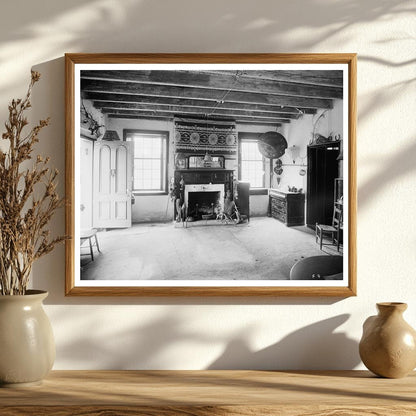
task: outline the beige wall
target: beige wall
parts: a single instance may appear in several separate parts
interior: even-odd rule
[[[64,298],[64,251],[62,246],[37,263],[34,272],[34,286],[51,291],[45,307],[54,327],[57,346],[56,368],[159,368],[163,369],[256,368],[276,369],[291,368],[361,368],[357,347],[364,319],[375,312],[375,301],[404,301],[410,303],[406,319],[416,328],[416,216],[415,71],[415,7],[412,1],[384,0],[296,1],[288,2],[239,0],[219,1],[180,0],[174,1],[149,0],[101,1],[68,0],[64,2],[16,0],[2,3],[0,34],[0,119],[6,119],[8,99],[24,94],[31,66],[42,72],[42,79],[33,96],[34,119],[51,115],[53,124],[42,133],[39,150],[52,156],[56,166],[64,173],[64,52],[358,52],[358,127],[357,131],[358,193],[358,296],[349,299],[301,298],[264,299],[260,298],[161,298]],[[53,225],[55,229],[63,231],[64,217],[60,212]]]

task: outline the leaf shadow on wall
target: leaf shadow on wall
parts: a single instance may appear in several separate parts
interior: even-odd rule
[[[376,194],[389,184],[397,180],[407,174],[416,171],[416,166],[415,162],[416,158],[416,136],[411,140],[412,143],[400,150],[394,155],[386,158],[383,169],[373,174],[368,180],[361,184],[358,190],[359,207],[364,207],[369,204]]]
[[[59,343],[57,357],[61,366],[76,362],[81,369],[154,369],[169,368],[170,357],[182,345],[187,344],[200,345],[194,350],[199,352],[185,356],[175,362],[175,366],[185,369],[201,365],[200,361],[209,362],[215,345],[224,345],[223,352],[204,368],[208,370],[227,369],[278,370],[352,369],[360,363],[357,341],[350,338],[343,332],[336,332],[337,328],[344,324],[349,318],[349,314],[338,315],[312,324],[295,331],[281,340],[265,348],[256,351],[249,347],[249,340],[253,338],[253,326],[240,328],[241,335],[233,336],[209,333],[190,329],[189,322],[182,321],[177,314],[172,313],[161,315],[142,324],[136,321],[134,325],[120,327],[116,320],[100,325],[98,314],[84,324],[79,323],[79,330]],[[55,330],[62,333],[70,323],[71,318],[57,311],[54,326]],[[201,351],[206,351],[205,356],[201,357]],[[276,339],[280,331],[276,328]]]
[[[282,4],[263,2],[263,7],[254,8],[235,0],[225,3],[218,0],[198,6],[199,10],[192,10],[193,4],[185,0],[172,3],[164,3],[162,16],[158,7],[148,2],[128,2],[114,6],[109,2],[92,1],[84,7],[94,9],[96,13],[84,13],[85,27],[80,23],[76,25],[60,25],[67,35],[56,50],[52,49],[47,56],[61,55],[63,50],[82,52],[106,52],[109,46],[101,40],[111,36],[111,52],[132,52],[131,46],[140,37],[146,38],[146,49],[163,52],[218,52],[224,49],[224,38],[227,38],[227,49],[237,53],[243,47],[245,52],[274,51],[278,50],[292,52],[310,50],[318,51],[320,42],[335,37],[347,27],[356,24],[375,21],[383,17],[414,12],[407,3],[400,0],[390,0],[362,2],[327,2],[323,14],[322,4],[314,1],[302,5],[300,14],[300,1]],[[191,303],[201,304],[282,303],[280,299],[259,300],[259,298],[221,299],[190,299],[179,298],[175,300],[144,298],[103,298],[99,300],[90,298],[63,298],[63,273],[64,255],[61,247],[34,266],[35,286],[47,288],[51,293],[45,303],[56,304],[127,304],[168,304]],[[43,104],[43,110],[34,102],[34,114],[42,118],[51,114],[53,130],[42,137],[39,144],[46,154],[50,154],[60,171],[64,173],[64,67],[63,58],[43,62],[43,54],[35,68],[45,75],[46,85],[39,83],[39,99]],[[47,0],[45,4],[50,6],[37,10],[22,9],[21,26],[10,27],[6,36],[1,36],[0,48],[12,40],[28,41],[32,39],[43,39],[39,23],[49,19],[48,31],[57,29],[58,22],[65,21],[83,2],[74,0],[60,8],[51,0]],[[376,193],[390,181],[415,169],[416,146],[412,145],[395,155],[388,154],[388,166],[392,169],[378,169],[370,179],[359,186],[359,208],[367,206]],[[359,110],[359,122],[375,112],[382,106],[388,106],[392,100],[392,94],[397,98],[402,90],[385,88],[372,93],[371,104]],[[396,62],[383,58],[359,55],[358,60],[395,68],[411,64],[413,59]],[[294,20],[297,28],[310,28],[311,37],[287,36],[294,28]],[[188,19],[193,12],[204,15],[211,26],[209,31],[198,19]],[[294,299],[282,302],[295,304],[326,303],[330,301]],[[59,213],[53,223],[59,231],[63,228],[63,213]],[[108,24],[91,25],[89,19],[96,21],[108,21]],[[189,38],[190,31],[200,35],[194,37],[195,45]],[[172,36],[167,44],[163,35],[171,32]],[[395,42],[396,33],[383,42]],[[138,16],[144,20],[143,24],[137,25]],[[189,45],[184,49],[177,49],[177,45]],[[189,8],[189,13],[180,13],[185,8]],[[112,13],[112,7],[117,7],[117,13]],[[33,55],[28,55],[31,60],[36,59]],[[179,41],[186,36],[187,42]]]
[[[0,84],[0,98],[9,96],[8,92],[21,86],[21,71],[37,62],[41,62],[66,52],[110,52],[114,53],[151,52],[169,53],[182,52],[322,52],[321,43],[325,44],[325,52],[338,51],[346,36],[351,39],[351,27],[413,13],[415,9],[408,0],[379,0],[338,2],[311,0],[307,2],[299,0],[284,3],[267,0],[259,0],[254,7],[252,2],[212,0],[208,2],[194,2],[187,0],[178,0],[173,2],[129,0],[118,2],[110,0],[70,0],[63,2],[44,0],[40,7],[28,7],[24,0],[2,3],[3,16],[13,16],[3,21],[0,30],[0,65],[4,64],[1,78],[8,81]],[[19,65],[12,65],[15,60]]]
[[[203,331],[197,332],[189,329],[189,322],[180,319],[178,313],[170,312],[151,319],[133,319],[133,323],[126,325],[116,319],[103,321],[95,310],[85,323],[79,322],[78,330],[73,332],[69,337],[64,338],[63,334],[74,319],[66,314],[58,311],[54,317],[53,325],[56,332],[61,339],[57,351],[57,360],[63,365],[76,362],[83,369],[106,369],[110,370],[139,369],[153,369],[170,368],[166,357],[180,345],[196,343],[204,345],[224,342],[223,337],[216,336]],[[188,367],[185,362],[183,367]]]
[[[167,52],[178,51],[179,46],[184,52],[184,45],[192,45],[192,50],[199,52],[222,50],[256,50],[305,51],[334,36],[350,26],[377,20],[381,17],[415,12],[410,3],[400,0],[381,0],[338,2],[313,0],[306,2],[299,0],[284,3],[260,0],[254,8],[251,2],[213,0],[197,3],[187,0],[168,2],[162,0],[149,2],[133,0],[118,2],[98,0],[86,2],[82,0],[72,0],[62,3],[51,0],[44,0],[41,8],[19,7],[19,23],[11,19],[5,19],[0,38],[0,46],[5,43],[51,37],[51,33],[64,33],[58,43],[60,48],[82,52],[102,52],[108,49],[108,44],[102,39],[111,38],[111,52],[133,52],[131,45],[138,45],[140,39],[146,39],[144,52],[154,51]],[[13,15],[18,3],[26,4],[21,0],[4,5],[3,15]],[[298,28],[307,28],[310,35],[301,39],[296,36],[289,36]],[[190,32],[198,36],[189,36]],[[56,40],[53,45],[56,50]]]
[[[294,370],[301,369],[306,370],[321,369],[352,369],[361,362],[358,353],[358,343],[343,333],[335,332],[336,328],[346,322],[351,315],[343,314],[325,320],[319,321],[295,331],[278,342],[258,351],[253,351],[244,337],[236,338],[228,343],[222,354],[206,368],[210,370],[219,369],[277,369]],[[278,357],[285,357],[283,361]]]

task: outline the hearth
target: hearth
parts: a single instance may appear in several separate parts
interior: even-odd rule
[[[190,217],[194,219],[200,219],[204,216],[210,215],[217,216],[215,215],[223,210],[224,194],[224,184],[205,184],[201,185],[185,185],[185,195],[184,200],[186,209],[187,217]]]

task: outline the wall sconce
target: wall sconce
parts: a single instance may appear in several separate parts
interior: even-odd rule
[[[289,150],[293,161],[294,164],[296,160],[299,157],[300,153],[300,148],[298,146],[294,145],[290,147],[289,146]]]

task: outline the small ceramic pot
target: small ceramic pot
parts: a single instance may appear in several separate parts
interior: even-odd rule
[[[403,318],[402,314],[407,308],[407,304],[403,303],[377,303],[378,315],[369,317],[364,323],[363,328],[363,334],[359,346],[360,357],[367,368],[377,375],[389,378],[400,378],[405,376],[411,372],[416,366],[416,332]]]
[[[42,301],[47,297],[48,293],[44,291],[28,290],[25,295],[0,296],[0,387],[18,387],[39,384],[52,368],[55,357],[55,345],[51,324],[43,308]]]

